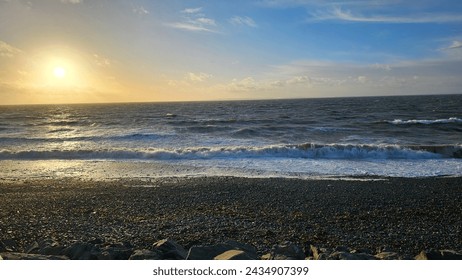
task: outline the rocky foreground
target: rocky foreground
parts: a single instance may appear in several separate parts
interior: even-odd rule
[[[2,244],[4,252],[0,253],[0,259],[9,260],[124,260],[392,260],[409,259],[397,253],[385,250],[376,252],[366,249],[352,250],[346,247],[339,246],[332,250],[321,248],[311,245],[309,247],[303,248],[289,242],[279,245],[273,246],[269,253],[259,256],[255,247],[234,241],[230,241],[220,244],[205,246],[194,246],[187,250],[173,240],[165,239],[155,243],[148,249],[136,249],[130,244],[126,242],[114,244],[103,243],[102,240],[94,240],[87,242],[76,242],[68,247],[61,246],[56,242],[49,240],[33,243],[25,253],[12,252],[10,248]],[[451,250],[424,250],[413,259],[420,260],[462,260],[462,253]]]
[[[140,181],[133,180],[99,181],[67,179],[59,180],[0,181],[0,255],[3,259],[236,259],[462,259],[462,178],[432,178],[420,179],[380,178],[376,181],[305,180],[272,178],[258,179],[228,177],[164,178]]]

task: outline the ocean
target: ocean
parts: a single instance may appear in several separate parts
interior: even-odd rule
[[[375,176],[408,177],[462,176],[462,95],[435,95],[428,96],[366,97],[311,99],[164,103],[45,105],[0,106],[0,178],[12,178],[26,176],[45,177],[68,176],[92,176],[97,172],[99,177],[213,176],[218,175],[235,176],[322,177]]]

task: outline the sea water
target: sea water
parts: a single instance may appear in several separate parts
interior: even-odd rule
[[[213,175],[306,177],[321,176],[365,176],[369,175],[411,177],[442,176],[462,176],[462,95],[435,95],[429,96],[369,97],[281,100],[162,103],[94,104],[0,106],[0,178],[8,178],[26,174],[38,176],[90,176],[96,172],[102,176],[119,176],[136,177]],[[111,174],[104,175],[105,170],[111,170]]]

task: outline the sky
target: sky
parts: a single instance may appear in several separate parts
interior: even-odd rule
[[[0,104],[128,102],[184,101],[298,98],[391,95],[438,94],[462,93],[462,0],[339,0],[335,1],[307,0],[216,0],[212,1],[180,0],[0,0]]]

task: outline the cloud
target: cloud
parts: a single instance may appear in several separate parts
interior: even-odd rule
[[[295,76],[291,78],[290,78],[283,83],[280,84],[287,84],[291,85],[296,84],[302,84],[309,83],[311,82],[311,78],[305,75],[301,76]]]
[[[256,74],[242,79],[234,79],[222,87],[229,92],[244,92],[248,93],[257,92],[262,96],[309,97],[336,96],[385,95],[408,94],[427,94],[454,93],[458,92],[462,86],[461,75],[462,77],[462,59],[456,60],[449,58],[445,59],[428,59],[390,62],[389,64],[374,64],[344,63],[332,61],[295,61],[286,65],[273,66],[270,70],[261,75]]]
[[[240,80],[236,79],[233,79],[229,84],[225,86],[226,89],[230,91],[240,92],[241,91],[254,91],[262,88],[261,87],[260,84],[256,82],[254,78],[249,76]]]
[[[132,11],[136,14],[140,15],[144,15],[149,14],[149,11],[142,6],[137,7],[133,8],[134,9]]]
[[[213,33],[217,32],[211,29],[207,28],[206,28],[202,26],[191,23],[180,22],[177,22],[173,23],[165,23],[164,25],[172,28],[184,30],[188,31],[199,32],[209,32]]]
[[[365,76],[358,76],[357,79],[358,82],[362,84],[366,83],[368,80],[369,79]]]
[[[462,48],[462,42],[458,41],[453,41],[453,42],[449,47],[443,48],[446,49],[455,49]]]
[[[257,26],[257,25],[253,19],[247,16],[241,17],[243,16],[234,16],[228,21],[234,25],[238,25],[251,27],[256,28]]]
[[[452,0],[431,1],[407,0],[343,0],[335,1],[313,0],[262,0],[259,2],[263,7],[282,9],[291,8],[303,8],[309,11],[310,16],[307,20],[308,22],[325,21],[337,21],[354,22],[377,23],[415,24],[426,23],[449,23],[462,22],[462,14],[456,10],[450,10],[453,5]],[[443,7],[449,7],[443,12],[436,12]]]
[[[95,64],[99,66],[100,67],[107,67],[111,66],[112,63],[111,63],[110,59],[107,58],[97,54],[93,54],[93,56]]]
[[[202,18],[198,18],[193,21],[194,22],[200,24],[208,25],[212,26],[216,26],[215,20],[209,18],[201,17]]]
[[[4,57],[11,58],[22,52],[21,50],[10,45],[5,42],[0,40],[0,57]]]
[[[197,7],[199,8],[187,8],[181,11],[181,13],[190,14],[195,14],[200,12],[201,10],[202,12],[202,7]]]
[[[199,13],[202,11],[202,7],[198,8],[190,8],[182,10],[181,13],[184,14],[182,21],[166,23],[164,25],[172,28],[195,32],[203,32],[218,33],[217,31],[211,28],[218,26],[217,25],[214,19],[206,17],[203,13]]]
[[[307,21],[327,21],[332,20],[352,22],[384,23],[406,23],[410,24],[425,23],[441,23],[458,22],[462,22],[462,14],[444,14],[428,13],[417,15],[413,14],[408,16],[388,16],[378,15],[366,16],[358,14],[353,14],[350,10],[345,11],[337,7],[327,12],[320,12],[312,13],[311,18]]]
[[[377,69],[381,69],[386,71],[390,71],[391,70],[391,66],[387,64],[379,64],[377,63],[373,65],[372,68]]]
[[[195,86],[197,87],[201,83],[203,83],[212,78],[213,78],[213,75],[211,74],[206,73],[202,72],[187,72],[182,79],[167,79],[167,77],[164,77],[166,82],[168,86],[172,87],[187,88]]]
[[[211,74],[203,73],[204,72],[196,73],[189,72],[186,76],[186,79],[192,82],[203,82],[212,77],[213,77]]]

